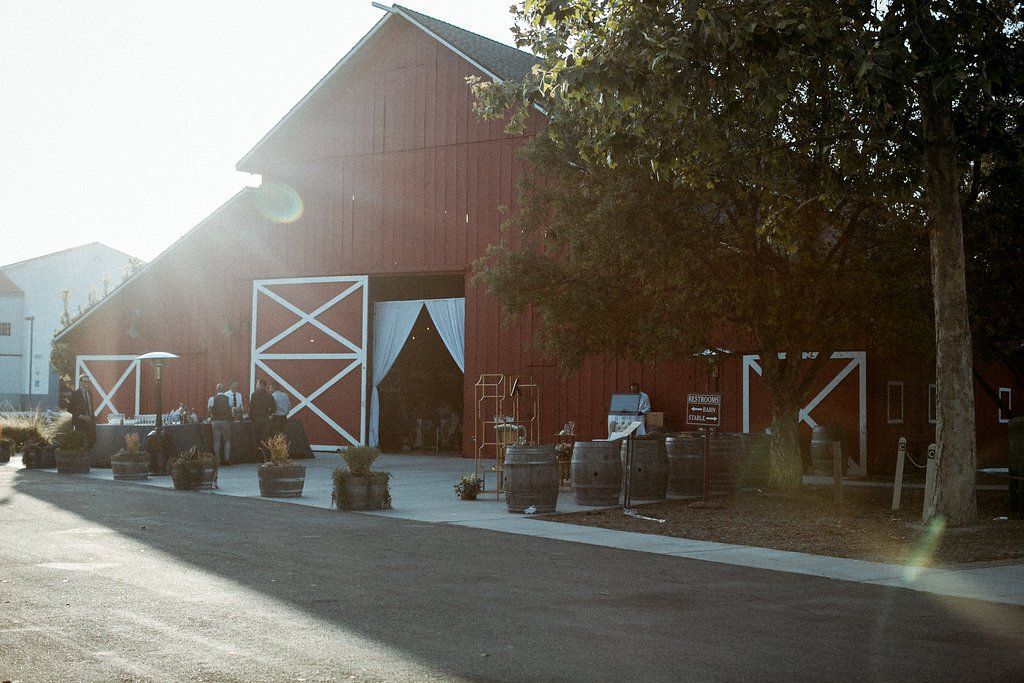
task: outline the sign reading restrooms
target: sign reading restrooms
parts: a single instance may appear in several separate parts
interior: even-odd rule
[[[721,394],[687,394],[686,424],[710,427],[720,426],[721,412]]]

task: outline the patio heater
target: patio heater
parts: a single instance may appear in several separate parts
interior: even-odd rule
[[[162,407],[162,369],[166,360],[179,357],[169,352],[155,351],[138,356],[137,361],[150,361],[154,369],[156,396],[156,405],[155,428],[147,437],[147,450],[150,455],[150,473],[163,474],[166,459],[166,453],[163,430]]]

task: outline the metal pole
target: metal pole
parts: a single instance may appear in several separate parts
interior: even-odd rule
[[[30,322],[29,345],[28,385],[28,409],[32,411],[32,397],[33,367],[34,345],[34,316],[27,316],[25,319]]]

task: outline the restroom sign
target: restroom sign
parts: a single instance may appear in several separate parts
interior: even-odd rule
[[[691,425],[715,427],[720,426],[721,408],[721,394],[687,394],[686,423]]]

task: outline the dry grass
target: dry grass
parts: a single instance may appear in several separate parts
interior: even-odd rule
[[[635,507],[640,514],[667,520],[664,524],[628,517],[619,509],[582,512],[549,517],[554,521],[668,536],[907,565],[936,566],[1024,559],[1024,520],[1009,514],[1006,489],[978,491],[978,522],[973,527],[948,529],[939,524],[925,528],[921,523],[922,489],[904,490],[901,511],[891,511],[892,488],[849,486],[843,488],[843,502],[838,506],[833,503],[831,488],[806,487],[802,495],[787,497],[744,491],[720,510],[693,509],[683,499]]]

